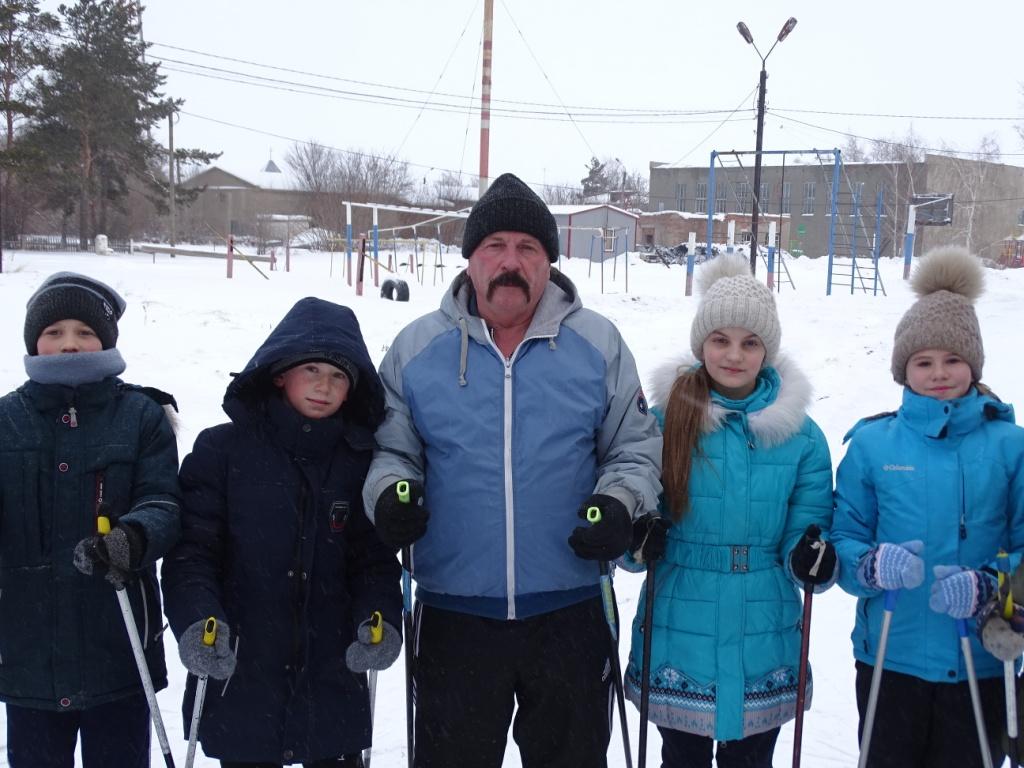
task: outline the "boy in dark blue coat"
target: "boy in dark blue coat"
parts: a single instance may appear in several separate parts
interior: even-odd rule
[[[11,768],[54,768],[72,765],[79,734],[85,768],[142,768],[149,765],[149,710],[114,587],[126,590],[152,682],[158,691],[167,684],[161,636],[162,622],[155,562],[173,546],[180,532],[176,445],[172,427],[161,405],[174,403],[166,394],[125,384],[117,377],[127,367],[115,345],[125,302],[111,287],[81,274],[63,272],[51,275],[28,301],[24,332],[28,382],[0,400],[0,698],[7,703],[7,758]],[[114,524],[107,536],[97,535],[100,515]]]
[[[179,473],[184,495],[182,543],[164,560],[163,583],[169,620],[178,641],[181,659],[190,672],[226,682],[210,686],[198,733],[204,752],[227,766],[360,766],[360,751],[371,744],[371,725],[366,670],[388,668],[400,652],[401,599],[397,558],[378,539],[362,508],[361,491],[374,446],[373,431],[383,418],[383,388],[366,349],[356,317],[349,308],[314,298],[298,301],[227,389],[223,406],[232,422],[202,431]],[[368,622],[376,610],[384,616],[384,641],[371,645]],[[218,636],[213,647],[202,644],[202,626],[210,615],[218,619]],[[191,676],[183,709],[187,731],[191,719],[195,684]]]

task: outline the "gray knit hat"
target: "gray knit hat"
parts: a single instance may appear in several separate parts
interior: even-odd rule
[[[925,349],[943,349],[956,353],[969,364],[974,381],[980,381],[984,362],[984,352],[980,329],[973,302],[984,291],[984,272],[980,261],[961,246],[943,246],[932,250],[921,258],[911,278],[911,287],[920,298],[905,313],[896,327],[892,359],[892,374],[897,383],[906,384],[906,363],[914,353]]]
[[[70,272],[58,272],[47,278],[28,301],[24,329],[24,339],[28,355],[36,355],[38,338],[47,327],[62,320],[76,319],[86,324],[97,334],[104,350],[115,347],[118,336],[117,322],[126,308],[125,301],[113,288],[97,280],[81,274]]]
[[[743,328],[757,335],[765,346],[765,365],[771,365],[778,354],[781,337],[781,328],[773,296],[767,286],[757,281],[751,273],[747,258],[739,253],[721,254],[703,266],[698,274],[698,288],[702,295],[691,329],[691,350],[697,359],[703,360],[702,346],[705,340],[716,329],[735,327]]]
[[[469,258],[483,240],[492,233],[502,231],[521,232],[535,237],[546,251],[550,262],[557,262],[560,250],[557,223],[544,201],[527,185],[513,174],[507,173],[498,177],[473,207],[466,222],[462,246],[462,257]]]

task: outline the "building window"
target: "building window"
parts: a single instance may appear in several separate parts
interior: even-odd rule
[[[723,182],[720,186],[716,187],[715,204],[715,213],[724,213],[726,210],[726,196],[727,198],[726,182]]]
[[[707,213],[707,183],[702,183],[698,182],[696,185],[696,191],[695,210],[699,213]]]
[[[1024,227],[1024,208],[1023,208],[1019,211],[1018,216],[1018,226],[1020,226]]]
[[[751,185],[747,182],[740,182],[736,184],[736,192],[738,212],[745,213],[751,209]]]
[[[770,201],[769,186],[767,182],[761,182],[760,186],[759,201],[759,208],[762,213],[770,213],[769,205]]]
[[[830,216],[832,215],[833,197],[833,185],[831,181],[826,183],[827,198],[826,211],[826,215]],[[838,201],[836,201],[837,205],[838,207]]]
[[[809,215],[814,214],[816,190],[816,182],[806,182],[804,185],[804,189],[802,213],[805,215]]]
[[[786,214],[791,214],[791,182],[784,182],[782,185],[782,196],[781,213]]]
[[[680,211],[686,211],[685,204],[687,186],[685,183],[678,183],[675,185],[676,199],[676,209]]]

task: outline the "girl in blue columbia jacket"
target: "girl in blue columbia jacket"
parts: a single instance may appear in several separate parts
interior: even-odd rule
[[[644,673],[650,681],[650,718],[661,731],[663,767],[711,766],[716,739],[718,767],[770,768],[780,726],[796,714],[802,609],[795,584],[812,582],[820,592],[834,581],[835,551],[818,536],[830,526],[832,514],[832,471],[827,441],[808,413],[810,385],[797,368],[778,354],[781,331],[771,292],[752,277],[743,256],[719,256],[698,275],[706,288],[691,329],[692,358],[658,370],[651,395],[664,430],[662,511],[673,523],[650,526],[645,545],[624,564],[632,569],[664,552],[656,567],[651,661],[646,671],[642,666],[644,593],[633,625],[631,654],[626,676],[627,696],[637,704]]]
[[[973,301],[982,290],[983,274],[979,261],[961,248],[943,248],[924,256],[911,282],[920,299],[905,313],[896,329],[892,361],[893,378],[905,387],[900,410],[862,420],[845,436],[850,445],[838,469],[833,537],[842,566],[840,586],[859,598],[853,636],[861,733],[879,641],[885,591],[897,591],[869,753],[869,767],[966,768],[983,765],[956,622],[974,618],[994,589],[996,555],[1003,549],[1017,558],[1024,549],[1024,431],[1014,425],[1013,408],[999,401],[980,381],[985,357]],[[969,634],[990,739],[996,739],[1005,716],[1002,701],[1002,663],[984,650],[973,632]]]

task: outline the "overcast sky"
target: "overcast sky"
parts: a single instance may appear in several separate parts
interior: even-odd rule
[[[753,149],[759,57],[735,30],[737,21],[746,21],[762,53],[767,53],[786,18],[795,15],[799,25],[769,56],[764,149],[843,147],[846,132],[865,137],[902,137],[912,125],[923,146],[975,150],[985,135],[994,134],[1008,163],[1024,165],[1024,143],[1012,128],[1024,123],[1024,3],[1017,0],[906,2],[896,0],[751,2],[662,0],[494,0],[493,106],[518,111],[493,115],[490,148],[491,176],[510,170],[532,183],[579,183],[590,155],[619,158],[632,170],[646,170],[651,160],[705,165],[711,150]],[[483,0],[291,0],[149,0],[142,24],[150,57],[164,61],[168,94],[185,100],[174,143],[225,152],[218,164],[257,182],[271,152],[280,166],[294,141],[313,140],[336,148],[402,156],[418,180],[443,168],[475,175],[479,160],[479,111],[464,106],[479,97]],[[232,82],[246,79],[238,72],[272,79],[261,86]],[[301,94],[312,86],[331,90]]]

